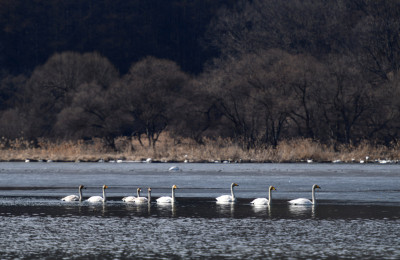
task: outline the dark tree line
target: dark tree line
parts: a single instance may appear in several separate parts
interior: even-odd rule
[[[41,23],[29,24],[29,19],[46,19],[34,16],[26,18],[19,13],[22,1],[0,1],[0,6],[8,8],[8,13],[0,8],[8,17],[0,15],[3,36],[18,38],[25,25],[29,35],[35,32],[46,47],[59,46],[52,49],[31,46],[17,54],[32,51],[26,59],[32,63],[32,55],[38,55],[40,62],[46,51],[58,51],[26,73],[12,73],[16,69],[8,61],[15,53],[2,53],[3,70],[0,75],[0,135],[9,138],[23,137],[32,140],[42,137],[57,139],[88,139],[99,136],[113,149],[115,137],[124,136],[138,139],[142,144],[155,147],[161,133],[167,132],[174,138],[189,137],[201,144],[205,138],[229,137],[244,148],[259,148],[278,145],[280,140],[292,138],[309,138],[323,143],[354,144],[367,140],[387,145],[399,141],[400,120],[400,1],[345,0],[325,1],[301,0],[280,1],[276,0],[227,1],[150,1],[152,5],[138,2],[80,1],[34,1],[37,8],[33,12],[42,13],[44,6],[60,16],[60,4],[68,5],[63,12],[54,28],[48,28],[51,39],[40,36]],[[181,15],[154,17],[155,9]],[[86,24],[86,19],[95,19],[93,14],[102,14],[104,19]],[[128,30],[139,35],[123,37],[119,34]],[[7,49],[12,42],[2,40],[0,47]],[[124,69],[128,61],[133,62]]]

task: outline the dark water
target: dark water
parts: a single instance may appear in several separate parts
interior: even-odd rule
[[[0,259],[80,259],[229,259],[400,259],[400,195],[400,165],[290,164],[180,164],[181,172],[167,172],[171,164],[103,163],[0,163]],[[173,205],[158,205],[154,203],[142,205],[126,204],[121,201],[122,196],[133,195],[137,187],[152,187],[154,198],[169,194],[173,184],[177,185],[177,203]],[[80,183],[88,187],[83,194],[84,198],[94,195],[101,195],[100,186],[108,184],[106,203],[94,204],[74,202],[68,203],[59,200],[63,196],[77,193],[77,188]],[[315,194],[319,203],[313,207],[289,206],[286,201],[300,197],[311,198],[311,187],[315,182],[323,188]],[[238,201],[234,204],[215,204],[215,197],[228,193],[231,181],[239,184],[235,191]],[[272,206],[256,207],[250,205],[250,201],[257,197],[266,197],[268,185],[273,185],[278,189],[273,194]]]

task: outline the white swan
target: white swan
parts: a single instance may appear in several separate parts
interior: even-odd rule
[[[94,196],[90,197],[87,201],[92,203],[99,202],[104,202],[106,201],[106,197],[105,190],[106,189],[109,187],[105,185],[104,184],[102,188],[103,192],[103,197],[99,196]]]
[[[85,188],[83,185],[80,185],[78,189],[79,191],[79,196],[75,195],[70,195],[65,197],[60,200],[65,201],[82,201],[82,189]]]
[[[134,202],[139,204],[142,203],[147,203],[149,201],[151,194],[151,188],[148,188],[148,195],[149,199],[145,197],[140,197],[140,193],[141,189],[138,190],[138,197],[134,199]]]
[[[182,170],[177,166],[173,166],[171,167],[170,167],[168,171],[171,172],[178,172]]]
[[[136,197],[132,196],[128,196],[123,198],[122,197],[122,201],[127,202],[135,202]],[[140,193],[141,189],[139,188],[137,188],[137,197],[140,197]]]
[[[175,203],[176,199],[175,201],[175,189],[177,189],[177,187],[178,186],[174,185],[172,187],[172,197],[165,196],[161,197],[156,200],[157,203]]]
[[[265,198],[257,198],[252,201],[251,204],[256,205],[270,205],[272,200],[271,193],[272,190],[276,190],[276,188],[272,186],[270,186],[269,189],[269,199]]]
[[[316,188],[321,189],[317,184],[314,184],[312,187],[312,201],[311,201],[308,199],[304,198],[300,198],[292,200],[289,201],[290,204],[295,205],[315,205],[316,203],[315,194],[315,190]]]
[[[234,193],[233,187],[234,188],[235,186],[239,186],[238,184],[234,183],[232,183],[231,186],[231,195],[222,195],[216,198],[217,202],[223,203],[230,202],[235,202],[236,200]]]

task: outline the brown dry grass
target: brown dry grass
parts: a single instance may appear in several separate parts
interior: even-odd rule
[[[186,160],[190,162],[209,162],[220,161],[243,162],[298,162],[310,160],[317,162],[329,162],[337,160],[344,162],[359,162],[368,156],[370,161],[382,159],[389,160],[400,160],[400,144],[395,144],[390,147],[375,145],[365,142],[357,146],[343,146],[335,147],[321,144],[309,139],[299,139],[282,141],[276,148],[268,148],[244,150],[233,141],[228,139],[204,140],[204,144],[200,145],[189,139],[176,140],[165,134],[160,138],[155,150],[147,145],[141,146],[137,140],[132,140],[123,137],[116,140],[117,151],[110,151],[99,138],[89,142],[81,141],[61,141],[53,142],[42,139],[36,145],[21,138],[14,140],[0,139],[0,161],[7,161],[41,160],[64,161],[97,161],[101,159],[107,161],[120,159],[124,160],[141,161],[151,157],[154,161],[173,162],[182,162]]]

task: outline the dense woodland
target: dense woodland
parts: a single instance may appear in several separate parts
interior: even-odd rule
[[[398,143],[400,126],[400,0],[377,1],[371,0],[256,0],[250,1],[208,0],[151,0],[147,1],[95,0],[37,0],[33,1],[11,0],[0,0],[0,136],[9,140],[22,137],[35,145],[39,137],[54,140],[70,140],[102,138],[110,148],[115,148],[115,138],[122,136],[138,139],[143,145],[156,146],[160,133],[167,133],[177,142],[182,138],[190,138],[200,144],[206,139],[227,138],[246,149],[277,146],[281,140],[305,138],[328,144],[358,144],[365,141],[391,146]]]

